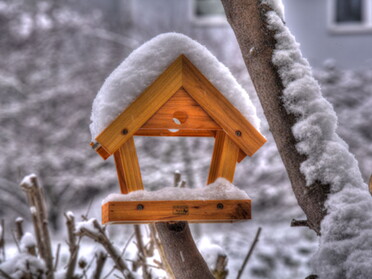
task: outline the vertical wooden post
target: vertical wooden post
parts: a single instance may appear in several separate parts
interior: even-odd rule
[[[119,185],[120,183],[121,192],[124,194],[134,191],[143,189],[143,185],[142,180],[138,159],[135,146],[134,139],[135,138],[131,137],[114,153],[115,162],[118,175]]]
[[[233,182],[236,164],[239,154],[239,148],[228,136],[224,131],[217,131],[216,133],[215,142],[209,174],[208,180],[208,184],[213,183],[218,177],[222,177],[232,182]]]

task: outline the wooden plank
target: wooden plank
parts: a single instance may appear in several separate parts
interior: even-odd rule
[[[251,200],[168,200],[164,201],[125,201],[108,202],[102,206],[102,223],[143,223],[162,222],[177,221],[200,222],[233,222],[251,219]]]
[[[157,136],[164,137],[162,136],[173,137],[215,137],[216,133],[216,130],[187,130],[181,129],[177,131],[171,131],[167,129],[147,129],[141,128],[133,135],[138,136]]]
[[[178,57],[139,97],[112,122],[95,140],[110,154],[112,154],[118,150],[120,146],[126,142],[165,102],[182,86],[182,57]]]
[[[240,148],[239,150],[239,153],[237,161],[239,163],[244,160],[247,156],[244,152],[244,150],[243,152]]]
[[[114,153],[115,160],[121,192],[124,194],[134,191],[143,189],[142,177],[141,176],[140,168],[136,151],[133,137],[130,137],[119,149],[119,150]]]
[[[205,111],[182,87],[140,128],[149,129],[173,129],[212,130],[217,130],[222,129]]]
[[[232,182],[234,177],[236,164],[239,154],[239,148],[229,137],[224,131],[217,131],[213,153],[209,173],[208,180],[208,184],[215,182],[218,177],[222,177]]]
[[[251,156],[267,141],[241,114],[204,76],[184,55],[183,58],[183,87],[210,116],[216,121],[218,125],[222,127],[228,135],[248,156]]]

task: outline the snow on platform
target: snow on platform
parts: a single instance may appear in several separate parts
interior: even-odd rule
[[[250,199],[246,192],[238,188],[225,179],[223,178],[218,178],[215,182],[206,186],[198,188],[188,188],[166,187],[156,191],[152,191],[140,190],[132,192],[128,194],[111,194],[102,201],[102,204],[115,201],[148,201],[171,200],[243,200]]]

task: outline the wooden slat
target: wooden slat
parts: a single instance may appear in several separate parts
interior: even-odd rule
[[[244,152],[244,150],[243,152],[240,148],[239,150],[239,153],[237,161],[239,163],[244,160],[247,156]]]
[[[208,179],[208,184],[213,183],[218,177],[222,177],[232,182],[234,177],[235,169],[239,153],[239,148],[229,137],[224,131],[217,131],[210,169]]]
[[[178,131],[173,131],[173,132],[167,129],[148,129],[140,128],[135,134],[135,136],[157,136],[164,137],[162,136],[173,137],[215,137],[216,131],[214,130],[187,130],[181,129]]]
[[[251,200],[183,200],[179,201],[169,200],[164,201],[137,201],[115,202],[108,202],[102,206],[102,223],[145,223],[160,222],[177,221],[200,222],[233,222],[251,219]],[[222,208],[217,206],[222,203]],[[138,208],[142,208],[140,211]]]
[[[115,161],[120,186],[122,194],[126,194],[130,192],[143,189],[143,186],[141,174],[136,151],[133,137],[130,137],[119,149],[119,150],[114,153]]]
[[[149,129],[172,129],[213,130],[219,130],[221,128],[200,106],[182,87],[140,128]],[[175,123],[174,118],[178,119],[180,123]]]
[[[205,111],[224,129],[229,136],[247,155],[251,156],[267,141],[242,115],[202,74],[184,55],[183,58],[183,86],[186,90],[198,104],[202,106]]]
[[[124,143],[150,118],[182,85],[182,57],[179,57],[137,98],[134,102],[113,121],[101,134],[97,136],[96,141],[101,144],[106,151],[111,154],[118,150],[120,146]],[[126,129],[126,133],[122,133],[124,129]]]

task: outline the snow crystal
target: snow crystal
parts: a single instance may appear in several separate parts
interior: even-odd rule
[[[73,212],[72,211],[68,211],[67,210],[66,215],[69,219],[73,219],[75,217]]]
[[[99,233],[98,229],[94,226],[94,222],[97,220],[94,218],[92,218],[86,221],[82,221],[77,223],[76,228],[76,232],[81,232],[83,228],[93,233]]]
[[[31,187],[33,186],[32,179],[36,178],[37,177],[35,173],[34,175],[33,173],[24,177],[20,184],[25,187]]]
[[[17,217],[15,221],[17,223],[22,222],[25,220],[21,217]]]
[[[258,129],[260,122],[256,115],[256,110],[244,89],[237,82],[227,67],[218,61],[206,48],[195,41],[184,35],[176,33],[168,33],[159,35],[132,52],[111,74],[106,80],[97,95],[93,103],[90,128],[93,140],[126,108],[181,54],[185,55],[209,80],[242,114],[248,121]]]
[[[31,214],[34,215],[37,213],[37,210],[35,206],[31,206],[30,209]]]
[[[282,99],[288,113],[294,114],[297,121],[291,130],[298,142],[297,149],[300,153],[306,155],[307,159],[301,166],[301,171],[305,176],[308,186],[317,181],[332,186],[325,205],[328,213],[321,225],[321,232],[320,247],[313,260],[315,273],[322,278],[333,279],[354,278],[369,278],[372,273],[372,250],[372,199],[362,178],[356,161],[353,155],[349,153],[347,144],[336,135],[337,117],[331,105],[322,97],[320,87],[312,75],[311,68],[307,61],[303,58],[298,45],[280,17],[274,11],[267,12],[267,22],[270,29],[275,31],[277,43],[273,53],[272,62],[277,67],[284,86]]]
[[[164,200],[227,200],[229,199],[234,200],[238,200],[249,199],[249,196],[242,190],[236,187],[224,178],[218,178],[215,182],[205,187],[196,188],[190,189],[192,188],[166,187],[156,191],[152,191],[140,190],[132,192],[128,194],[111,194],[103,200],[102,204],[112,201],[141,201]]]
[[[20,241],[20,247],[22,252],[27,252],[27,248],[34,247],[36,246],[36,242],[34,237],[31,233],[27,232],[22,236],[22,237]]]
[[[279,16],[283,21],[284,19],[284,6],[282,2],[282,0],[262,0],[261,3],[266,4],[272,7],[272,8]]]
[[[216,268],[216,264],[217,262],[218,256],[226,256],[226,253],[224,249],[220,246],[211,242],[210,238],[202,238],[200,242],[199,241],[197,247],[198,245],[199,250],[207,264],[210,270],[211,269],[212,270]]]

